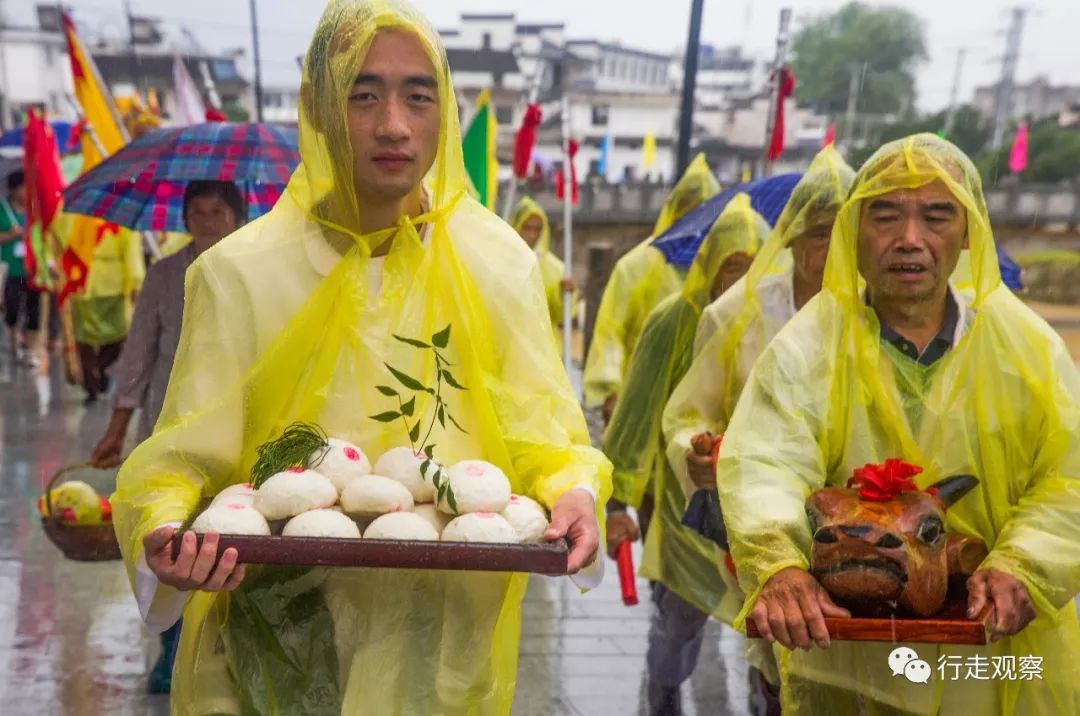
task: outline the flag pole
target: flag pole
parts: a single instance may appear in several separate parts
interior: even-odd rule
[[[572,361],[571,351],[573,306],[571,305],[573,293],[568,287],[568,281],[572,276],[572,229],[573,173],[571,169],[570,136],[569,99],[564,91],[561,102],[562,143],[564,160],[563,177],[564,194],[563,215],[564,242],[564,283],[561,288],[563,296],[563,359],[566,370],[570,373]]]
[[[515,204],[518,185],[520,180],[512,170],[510,181],[510,186],[505,199],[502,215],[503,220],[509,222]],[[543,65],[537,62],[537,68],[534,72],[525,104],[526,113],[530,105],[537,101],[540,89],[540,85],[543,75]]]
[[[790,8],[782,8],[780,12],[779,26],[776,44],[776,51],[770,85],[770,99],[766,122],[763,157],[763,176],[770,176],[772,162],[768,158],[769,149],[774,129],[774,120],[782,80],[781,72],[786,60],[787,51],[789,26],[792,12]]]

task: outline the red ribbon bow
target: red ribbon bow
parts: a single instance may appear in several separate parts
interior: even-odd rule
[[[847,484],[848,488],[857,487],[859,500],[882,502],[894,499],[903,493],[919,491],[912,478],[923,471],[921,467],[907,463],[899,458],[888,459],[883,465],[868,464],[855,469]]]

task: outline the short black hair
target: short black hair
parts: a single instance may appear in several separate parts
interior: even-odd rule
[[[14,171],[7,176],[6,183],[8,193],[10,194],[25,184],[25,174],[23,170],[19,169]]]
[[[186,226],[187,212],[191,201],[199,197],[220,197],[232,210],[239,226],[247,222],[247,203],[242,193],[236,184],[230,181],[205,180],[191,181],[186,186],[183,199],[183,215]]]

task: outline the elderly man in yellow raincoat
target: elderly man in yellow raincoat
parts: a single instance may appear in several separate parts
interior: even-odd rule
[[[703,309],[742,277],[750,267],[752,258],[769,232],[769,224],[753,210],[748,194],[739,194],[732,198],[702,241],[681,292],[664,300],[649,316],[632,357],[625,387],[604,439],[604,451],[613,464],[613,495],[608,504],[607,545],[611,557],[621,542],[638,539],[639,530],[626,507],[639,508],[646,493],[653,497],[659,509],[647,532],[645,554],[640,573],[654,582],[652,590],[653,611],[646,659],[649,676],[648,691],[650,714],[668,714],[680,708],[680,685],[690,677],[698,661],[706,620],[719,606],[726,590],[716,569],[712,549],[707,541],[681,524],[686,501],[682,489],[667,464],[661,432],[661,416],[670,393],[690,365],[695,331]]]
[[[964,153],[935,135],[914,135],[882,147],[863,166],[836,222],[822,292],[782,329],[758,360],[727,428],[716,472],[720,499],[739,582],[749,595],[735,625],[741,628],[749,618],[774,646],[781,671],[783,713],[1060,714],[1080,712],[1080,631],[1072,601],[1080,587],[1080,377],[1060,337],[1002,284],[979,174]],[[894,676],[887,659],[897,644],[831,641],[822,617],[844,615],[807,570],[812,538],[804,503],[810,492],[827,485],[844,485],[855,468],[899,457],[924,469],[915,481],[921,489],[948,475],[974,475],[979,484],[946,512],[948,531],[983,539],[990,553],[968,582],[968,616],[983,615],[992,640],[987,646],[909,644],[932,669],[928,684]],[[958,289],[953,282],[958,264],[970,264],[971,289]]]
[[[618,260],[606,285],[596,317],[593,336],[588,351],[583,377],[584,394],[586,407],[594,408],[604,406],[605,418],[610,417],[624,380],[630,359],[647,317],[660,301],[678,291],[684,278],[651,243],[680,219],[719,191],[719,185],[707,163],[704,154],[698,154],[673,188],[660,213],[651,235]]]
[[[456,106],[446,55],[436,32],[414,8],[395,0],[331,0],[323,14],[306,58],[300,114],[301,164],[274,210],[202,254],[188,272],[181,342],[156,432],[125,461],[112,502],[116,529],[140,607],[150,625],[167,626],[182,610],[184,621],[172,690],[173,714],[507,714],[513,701],[524,574],[237,566],[235,550],[226,550],[216,564],[217,535],[208,534],[197,554],[192,534],[185,535],[177,560],[169,548],[175,525],[228,485],[247,481],[259,447],[295,421],[312,422],[374,455],[411,442],[404,428],[368,418],[388,408],[376,385],[394,383],[388,366],[433,385],[437,368],[431,355],[393,337],[426,338],[450,326],[448,358],[464,390],[445,398],[463,432],[433,428],[442,461],[482,458],[505,470],[516,493],[533,496],[553,511],[546,539],[569,538],[571,572],[596,558],[599,510],[610,491],[610,465],[589,445],[584,419],[551,341],[539,267],[519,236],[467,195]],[[421,393],[414,414],[431,415],[435,399]]]

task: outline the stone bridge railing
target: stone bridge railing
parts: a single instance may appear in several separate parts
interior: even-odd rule
[[[1008,186],[997,186],[986,190],[986,199],[993,223],[997,226],[1030,227],[1035,228],[1055,224],[1074,229],[1080,225],[1080,185],[1019,184]],[[574,223],[585,225],[617,223],[622,224],[651,224],[655,219],[669,191],[667,185],[646,183],[616,184],[586,182],[580,188],[580,202],[574,213]],[[531,195],[549,212],[552,223],[559,224],[562,214],[561,201],[555,198],[553,189],[546,187]]]

